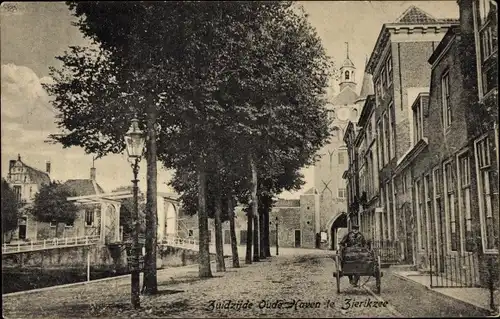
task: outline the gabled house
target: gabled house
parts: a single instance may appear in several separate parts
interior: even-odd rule
[[[36,237],[36,224],[32,222],[28,222],[28,217],[25,212],[27,207],[33,200],[35,195],[44,184],[49,184],[51,180],[49,176],[51,167],[50,161],[46,163],[46,172],[43,171],[30,166],[23,162],[19,154],[17,160],[9,160],[9,171],[6,180],[10,187],[14,192],[19,203],[21,204],[20,211],[21,216],[18,222],[18,228],[11,235],[13,239],[31,239]]]

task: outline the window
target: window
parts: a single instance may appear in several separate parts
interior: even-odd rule
[[[491,250],[498,250],[498,231],[495,226],[498,224],[498,220],[493,214],[494,209],[492,204],[496,204],[496,211],[498,211],[498,203],[492,202],[492,180],[495,181],[495,177],[492,176],[490,150],[490,142],[488,137],[484,137],[475,143],[475,147],[476,167],[478,178],[479,208],[480,214],[481,234],[484,251]]]
[[[458,236],[457,232],[455,210],[454,177],[454,173],[452,167],[452,162],[446,163],[444,168],[445,180],[446,197],[445,206],[445,210],[449,220],[449,226],[450,239],[448,244],[452,251],[456,251],[458,244]]]
[[[382,91],[383,89],[386,85],[386,80],[387,74],[386,76],[386,71],[385,67],[382,67],[381,76],[381,81]]]
[[[379,121],[376,135],[377,133],[378,146],[377,144],[378,154],[378,166],[379,170],[381,170],[383,166],[384,161],[383,150],[384,146],[383,133],[383,125],[382,121]]]
[[[193,237],[193,232],[194,234],[193,229],[189,229],[188,232],[188,237]]]
[[[349,71],[345,71],[345,80],[349,80],[350,78],[350,76]]]
[[[392,239],[392,229],[391,225],[392,207],[392,198],[389,181],[387,182],[385,186],[385,193],[386,197],[385,204],[386,202],[385,208],[387,223],[387,239],[390,240]]]
[[[338,154],[338,164],[344,164],[344,152],[342,151],[341,150]]]
[[[389,151],[390,155],[390,159],[394,158],[396,155],[396,140],[395,119],[394,106],[392,102],[389,106],[389,112],[390,132],[390,149]]]
[[[19,203],[21,202],[21,186],[17,185],[15,185],[14,187],[13,185],[13,190],[15,194],[16,201]]]
[[[459,194],[460,202],[459,206],[461,225],[461,235],[465,240],[461,241],[462,245],[462,251],[473,251],[474,245],[472,234],[472,227],[471,208],[470,204],[471,199],[470,194],[470,169],[469,158],[467,154],[465,154],[460,156],[458,160],[459,178]]]
[[[368,158],[368,163],[369,181],[369,197],[370,199],[373,197],[374,193],[374,187],[375,183],[374,178],[374,173],[373,156],[373,152],[370,150]]]
[[[208,241],[209,243],[212,242],[212,234],[211,230],[208,230]]]
[[[415,144],[420,140],[423,138],[423,116],[421,103],[418,103],[414,109],[413,112],[414,132],[414,144]]]
[[[94,224],[94,210],[92,209],[87,209],[85,212],[85,225],[88,226],[93,226]]]
[[[386,61],[387,79],[387,87],[389,87],[392,83],[392,57],[390,54]]]
[[[449,74],[447,71],[442,77],[441,81],[442,95],[442,109],[443,125],[445,129],[449,127],[451,125],[452,121],[452,115],[450,99],[450,91]]]
[[[380,105],[381,100],[382,96],[381,81],[379,78],[376,83],[376,104],[379,105]]]
[[[51,228],[55,228],[57,226],[57,222],[55,221],[51,221],[49,224],[49,225]]]
[[[70,228],[74,227],[74,221],[70,221],[72,222],[66,222],[65,225],[66,228]]]
[[[442,177],[440,168],[435,168],[433,171],[433,188],[434,210],[434,218],[436,233],[437,235],[435,239],[436,241],[433,245],[441,246],[444,241],[444,234],[442,233],[442,229],[441,225],[446,225],[445,221],[442,220],[442,214],[443,210],[442,210],[441,187],[441,179]]]
[[[371,121],[368,123],[367,130],[367,142],[370,143],[371,143],[373,137],[373,133],[372,130],[373,130],[372,126],[372,122]]]
[[[423,220],[424,218],[424,234],[426,234],[425,239],[427,246],[428,251],[430,247],[430,242],[431,238],[430,234],[431,226],[430,228],[431,223],[432,209],[432,198],[430,181],[430,175],[426,175],[424,178],[425,203],[425,214]]]
[[[386,165],[389,161],[389,147],[388,143],[389,137],[389,129],[388,114],[386,111],[383,116],[383,132],[384,148],[383,152],[384,156],[384,165]]]
[[[403,174],[401,178],[402,182],[402,193],[405,194],[406,194],[407,183],[406,174],[404,174],[404,176]]]
[[[487,20],[490,14],[492,13],[493,9],[490,3],[490,0],[479,0],[479,13],[480,23],[481,25],[485,23]]]
[[[416,181],[415,186],[415,197],[417,221],[417,229],[418,243],[418,247],[421,249],[425,249],[425,243],[423,238],[422,225],[423,225],[422,216],[423,206],[422,208],[423,203],[421,191],[421,186],[420,181]]]
[[[338,191],[338,197],[341,198],[345,198],[346,196],[346,189],[344,188],[339,188]]]
[[[391,182],[392,192],[392,209],[394,225],[394,240],[396,240],[398,239],[397,232],[398,234],[397,221],[397,214],[396,210],[397,206],[397,189],[395,186],[395,182],[394,177]]]

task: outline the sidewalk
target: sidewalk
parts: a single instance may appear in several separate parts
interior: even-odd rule
[[[397,270],[392,272],[395,276],[404,280],[408,280],[419,284],[431,290],[446,296],[472,305],[479,308],[490,311],[490,294],[488,289],[484,288],[430,288],[430,276],[421,274],[417,271],[401,271]],[[496,290],[494,293],[494,298],[497,309],[497,313],[500,313],[500,291]]]

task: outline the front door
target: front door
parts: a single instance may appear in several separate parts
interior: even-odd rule
[[[301,245],[301,231],[299,230],[295,230],[295,247],[300,247]]]
[[[21,217],[19,221],[19,239],[26,239],[26,229],[27,217]]]

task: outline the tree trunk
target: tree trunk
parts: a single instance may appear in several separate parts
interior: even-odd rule
[[[145,218],[146,222],[145,241],[145,247],[146,253],[144,261],[144,269],[143,294],[155,294],[158,292],[157,283],[157,265],[156,261],[157,253],[157,181],[157,160],[156,137],[156,111],[152,103],[147,115],[147,150],[146,154],[147,160],[147,191],[146,214]]]
[[[233,200],[231,195],[228,195],[228,214],[230,226],[231,247],[232,253],[232,260],[233,268],[238,268],[240,267],[239,262],[238,249],[238,245],[236,235],[235,226],[235,222],[234,218],[235,218],[234,210],[232,200]]]
[[[263,220],[264,234],[264,249],[263,247],[265,257],[271,257],[270,250],[270,245],[269,247],[270,242],[269,233],[269,216],[267,208],[263,213],[263,217],[264,221]]]
[[[266,235],[264,227],[265,219],[265,217],[261,209],[260,212],[259,224],[260,240],[260,257],[261,259],[265,259],[266,257],[265,251],[266,247],[265,243],[266,239]]]
[[[252,248],[253,228],[252,213],[250,210],[247,214],[247,243],[246,250],[245,263],[247,264],[251,264],[252,262]]]
[[[216,255],[216,271],[221,272],[226,271],[225,267],[224,258],[223,246],[222,223],[221,219],[222,211],[222,198],[220,192],[220,185],[218,182],[218,189],[216,190],[215,207],[215,233]],[[216,175],[215,178],[219,178]]]
[[[208,217],[206,207],[206,174],[204,165],[200,162],[198,165],[198,211],[199,233],[199,278],[208,278],[212,277],[210,262],[209,242],[208,223]]]
[[[252,216],[254,220],[254,229],[255,227],[254,236],[254,246],[253,261],[259,261],[259,255],[260,257],[259,248],[259,224],[258,201],[257,192],[258,182],[257,169],[256,164],[252,156],[250,156],[250,163],[252,175],[252,190],[251,194],[252,198],[251,197],[252,203]]]

